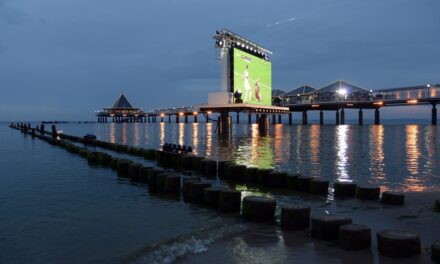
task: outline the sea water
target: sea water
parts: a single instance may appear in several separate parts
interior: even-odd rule
[[[169,199],[149,194],[147,186],[119,177],[113,170],[96,166],[89,166],[85,159],[9,128],[3,123],[0,128],[0,263],[168,263],[181,259],[191,260],[190,254],[199,254],[202,259],[213,243],[246,231],[249,227],[236,216],[222,215],[213,210],[174,199]],[[440,192],[440,131],[438,127],[425,125],[339,125],[272,125],[268,136],[260,136],[257,125],[234,124],[231,136],[226,139],[218,137],[215,123],[186,124],[182,123],[88,124],[58,124],[57,128],[67,134],[77,135],[94,134],[101,140],[149,148],[158,148],[165,143],[169,143],[192,146],[195,154],[219,160],[231,160],[237,163],[262,168],[271,168],[334,180],[339,179],[379,185],[383,189],[417,192]],[[284,195],[271,195],[281,203],[289,199],[308,200],[301,196]],[[244,186],[234,186],[248,193],[272,194],[256,189],[248,189]],[[319,203],[333,200],[330,194]],[[275,231],[271,236],[278,237]]]

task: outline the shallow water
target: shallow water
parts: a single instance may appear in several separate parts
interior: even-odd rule
[[[223,237],[242,232],[245,228],[237,217],[223,216],[214,211],[177,200],[150,195],[145,185],[118,178],[115,172],[107,168],[90,166],[81,157],[10,129],[4,123],[0,128],[0,168],[0,259],[0,263],[96,263],[123,262],[148,263],[152,260],[170,261],[188,254],[204,252],[210,244]],[[233,125],[233,135],[229,140],[218,139],[215,124],[158,124],[61,124],[57,126],[67,134],[82,135],[89,133],[95,134],[102,140],[152,148],[156,148],[165,142],[194,146],[197,154],[223,160],[230,159],[243,164],[260,167],[269,167],[333,179],[351,179],[361,183],[375,183],[392,190],[431,191],[439,192],[440,186],[438,150],[440,146],[440,131],[438,127],[418,125],[351,126],[285,125],[270,126],[270,136],[260,137],[256,125]],[[287,194],[275,196],[281,202],[308,199]],[[242,186],[238,187],[250,193],[263,190],[248,190]],[[317,203],[322,203],[326,200],[318,199]]]
[[[336,179],[353,180],[357,182],[377,184],[389,189],[411,191],[440,190],[440,128],[428,125],[384,125],[374,126],[342,125],[338,126],[330,125],[287,125],[279,124],[270,127],[269,136],[259,136],[258,125],[234,124],[231,139],[220,139],[216,132],[216,125],[212,123],[190,124],[179,123],[133,124],[123,124],[63,124],[59,126],[65,133],[79,135],[90,133],[97,135],[99,139],[150,148],[158,148],[165,142],[184,145],[194,146],[196,154],[211,157],[218,160],[232,160],[237,163],[253,166],[274,168],[286,171],[303,173],[304,175],[319,176],[332,180]]]

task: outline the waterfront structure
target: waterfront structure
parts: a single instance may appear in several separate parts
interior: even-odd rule
[[[287,114],[289,108],[273,104],[274,91],[276,95],[282,95],[284,91],[276,90],[272,90],[271,68],[270,55],[273,53],[262,46],[231,31],[224,29],[216,32],[214,36],[215,44],[219,51],[219,59],[221,66],[221,79],[220,92],[210,93],[208,96],[208,105],[197,106],[198,112],[207,114],[207,121],[209,113],[219,113],[217,124],[219,135],[229,135],[232,124],[232,119],[229,113],[235,111],[238,124],[240,112],[248,114],[248,122],[251,123],[251,115],[256,113],[260,132],[267,133],[269,123],[268,114]]]
[[[307,111],[315,110],[320,112],[320,125],[324,122],[324,111],[336,111],[336,124],[345,124],[345,113],[344,109],[359,109],[359,124],[363,125],[363,109],[373,109],[375,112],[375,124],[380,124],[380,108],[388,106],[407,106],[428,104],[432,104],[431,119],[431,124],[437,125],[437,110],[436,106],[440,101],[440,84],[436,85],[423,85],[407,87],[374,90],[361,88],[344,81],[338,81],[319,89],[303,93],[287,93],[282,96],[281,105],[288,107],[291,112],[302,112],[302,123],[307,125]]]
[[[272,114],[272,123],[281,123],[281,114],[288,114],[288,123],[292,125],[292,113],[297,112],[302,113],[302,124],[308,124],[308,111],[320,111],[320,117],[319,123],[324,125],[324,111],[335,111],[335,124],[345,124],[345,109],[358,109],[358,124],[363,125],[363,110],[374,110],[374,124],[380,124],[380,107],[397,106],[432,105],[431,118],[431,124],[437,125],[437,104],[440,103],[440,84],[434,85],[422,85],[407,87],[374,90],[362,88],[344,81],[337,81],[320,89],[316,89],[308,85],[304,85],[283,94],[277,90],[276,95],[273,99],[277,98],[281,99],[279,105],[284,108],[260,107],[241,104],[230,104],[228,107],[230,111],[237,113],[237,124],[239,121],[239,113],[248,113],[248,122],[251,123],[251,115],[255,114],[257,119],[263,114]],[[221,112],[222,106],[215,106],[206,105],[198,107],[175,108],[154,110],[146,113],[147,116],[160,116],[162,121],[164,116],[168,116],[169,122],[171,122],[171,116],[186,116],[201,113],[205,114],[207,122],[209,122],[209,114],[216,112]],[[199,111],[201,107],[204,111]]]
[[[124,94],[121,94],[117,99],[112,107],[108,107],[104,108],[96,113],[99,123],[107,123],[109,118],[111,118],[111,121],[119,123],[126,122],[144,122],[146,117],[144,112],[141,108],[137,108],[133,107]]]
[[[113,122],[157,122],[159,117],[162,123],[167,116],[169,123],[174,115],[176,124],[180,122],[180,117],[184,117],[184,122],[188,124],[188,117],[193,116],[194,123],[198,123],[198,114],[205,115],[207,123],[211,121],[210,116],[213,112],[219,114],[217,121],[219,134],[228,134],[232,124],[230,113],[236,113],[236,122],[240,123],[240,114],[247,114],[249,125],[252,121],[252,114],[256,115],[256,121],[259,125],[260,131],[266,133],[269,121],[268,115],[272,115],[272,124],[281,123],[283,114],[288,114],[288,124],[293,124],[293,113],[298,112],[302,114],[302,124],[308,124],[308,111],[319,111],[319,123],[324,125],[324,111],[335,111],[335,121],[336,125],[345,124],[345,109],[359,109],[358,120],[359,125],[363,125],[363,110],[368,109],[374,110],[374,124],[380,124],[380,108],[390,106],[404,106],[432,104],[431,125],[437,125],[437,110],[436,106],[440,101],[440,84],[434,85],[427,85],[375,90],[362,88],[344,81],[340,80],[318,89],[305,84],[288,92],[278,89],[272,89],[271,65],[270,58],[271,52],[263,47],[247,39],[228,30],[224,29],[214,34],[215,44],[219,51],[219,61],[221,66],[220,91],[208,94],[208,104],[194,106],[152,110],[145,112],[141,109],[133,107],[122,93],[112,108],[106,108],[97,112],[98,122],[106,122],[110,116]]]
[[[286,92],[282,90],[278,89],[273,89],[272,92],[272,98],[280,97],[284,95]]]
[[[316,90],[316,89],[306,84],[303,85],[285,93],[285,94],[282,95],[282,99],[283,98],[287,99],[294,98],[303,94],[307,94],[312,92]]]

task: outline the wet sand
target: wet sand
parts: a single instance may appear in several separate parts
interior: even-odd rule
[[[352,218],[353,222],[371,227],[372,231],[372,244],[371,249],[356,251],[347,251],[339,248],[336,242],[321,241],[311,238],[308,231],[282,231],[279,225],[279,214],[277,225],[257,224],[245,224],[246,231],[223,238],[210,245],[206,252],[186,256],[177,263],[358,263],[431,263],[430,256],[430,249],[432,242],[440,240],[440,213],[432,211],[435,199],[439,199],[440,193],[436,192],[418,193],[406,193],[406,204],[402,206],[396,206],[382,205],[378,202],[363,202],[355,199],[341,200],[326,203],[324,199],[320,200],[312,200],[308,202],[312,207],[312,216],[327,213],[344,215]],[[394,259],[377,255],[376,232],[383,229],[400,229],[420,234],[422,242],[422,252],[421,256],[402,259]],[[289,202],[283,199],[282,203]]]

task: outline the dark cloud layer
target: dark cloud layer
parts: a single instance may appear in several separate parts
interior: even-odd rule
[[[3,95],[0,99],[0,120],[23,119],[93,119],[93,110],[112,104],[116,96],[123,90],[134,104],[146,109],[197,104],[207,100],[207,92],[218,90],[220,69],[216,60],[217,54],[213,44],[212,36],[216,29],[225,27],[250,38],[272,50],[273,86],[287,91],[306,82],[318,88],[340,78],[371,89],[439,82],[440,34],[439,0],[413,1],[409,0],[369,1],[354,0],[282,1],[225,1],[221,3],[201,0],[132,1],[40,0],[0,0],[0,89]],[[412,110],[411,116],[422,117],[426,109]],[[297,20],[269,27],[265,25],[293,18]]]

